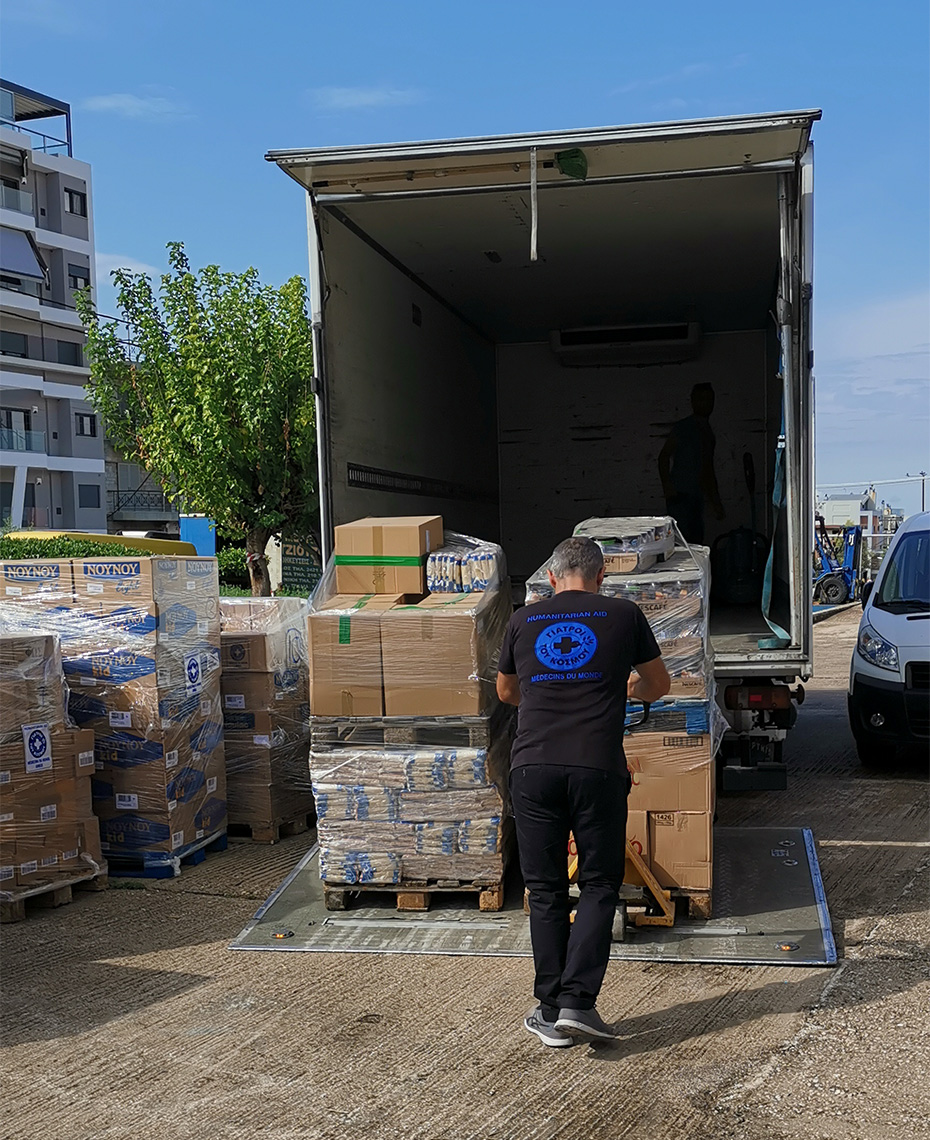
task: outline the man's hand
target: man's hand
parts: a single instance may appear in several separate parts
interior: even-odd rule
[[[518,706],[520,702],[520,688],[518,676],[515,674],[505,674],[499,672],[497,676],[496,689],[498,697],[503,703]]]
[[[637,672],[630,675],[627,688],[627,698],[646,703],[651,703],[666,695],[671,687],[671,681],[662,659],[658,657],[651,661],[642,663],[636,666]]]

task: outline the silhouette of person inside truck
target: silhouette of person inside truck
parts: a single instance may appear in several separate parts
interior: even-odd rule
[[[698,383],[691,390],[692,414],[674,423],[658,457],[658,467],[668,513],[675,519],[683,536],[688,543],[705,544],[705,510],[709,506],[715,518],[721,520],[726,516],[719,492],[715,471],[715,437],[709,420],[715,405],[715,394],[711,383]]]

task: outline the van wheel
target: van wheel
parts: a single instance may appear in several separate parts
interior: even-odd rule
[[[824,603],[831,605],[839,605],[845,603],[848,597],[848,589],[845,580],[841,578],[834,577],[826,579],[821,585],[820,590],[820,595]]]

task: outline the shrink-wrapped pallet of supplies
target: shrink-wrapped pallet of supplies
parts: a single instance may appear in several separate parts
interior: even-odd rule
[[[321,874],[328,889],[328,906],[335,888],[383,885],[395,889],[496,889],[500,901],[510,815],[505,795],[513,717],[496,700],[497,655],[512,605],[501,548],[466,536],[441,533],[441,541],[426,555],[421,593],[347,595],[337,591],[338,554],[311,599],[310,630],[312,733],[311,763],[321,852]],[[423,529],[415,520],[399,520],[409,529],[410,554],[394,553],[391,558],[419,558]],[[395,530],[392,520],[364,520],[366,526]],[[441,589],[425,595],[427,578]],[[493,908],[490,893],[480,904]],[[448,570],[454,557],[459,570]]]
[[[4,921],[25,917],[24,903],[29,897],[57,892],[56,902],[67,901],[72,885],[89,881],[98,887],[106,884],[107,864],[102,855],[98,825],[92,809],[91,781],[94,771],[94,733],[77,730],[67,716],[67,685],[64,677],[59,639],[52,634],[0,633],[0,899]]]
[[[285,835],[305,830],[314,805],[309,770],[309,662],[307,646],[308,602],[298,598],[221,598],[221,676],[229,820],[230,826],[246,828],[255,841],[273,842]]]
[[[2,627],[11,631],[44,630],[60,637],[64,673],[69,687],[68,711],[73,722],[94,734],[93,806],[100,823],[101,845],[112,869],[161,874],[177,874],[181,860],[226,835],[226,798],[220,682],[220,634],[218,580],[215,558],[127,557],[3,563]]]

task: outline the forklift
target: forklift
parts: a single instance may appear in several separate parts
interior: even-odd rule
[[[829,533],[822,515],[816,514],[814,534],[815,542],[813,576],[813,599],[816,604],[839,605],[856,599],[859,587],[859,572],[862,529],[859,525],[845,527],[834,536]]]

